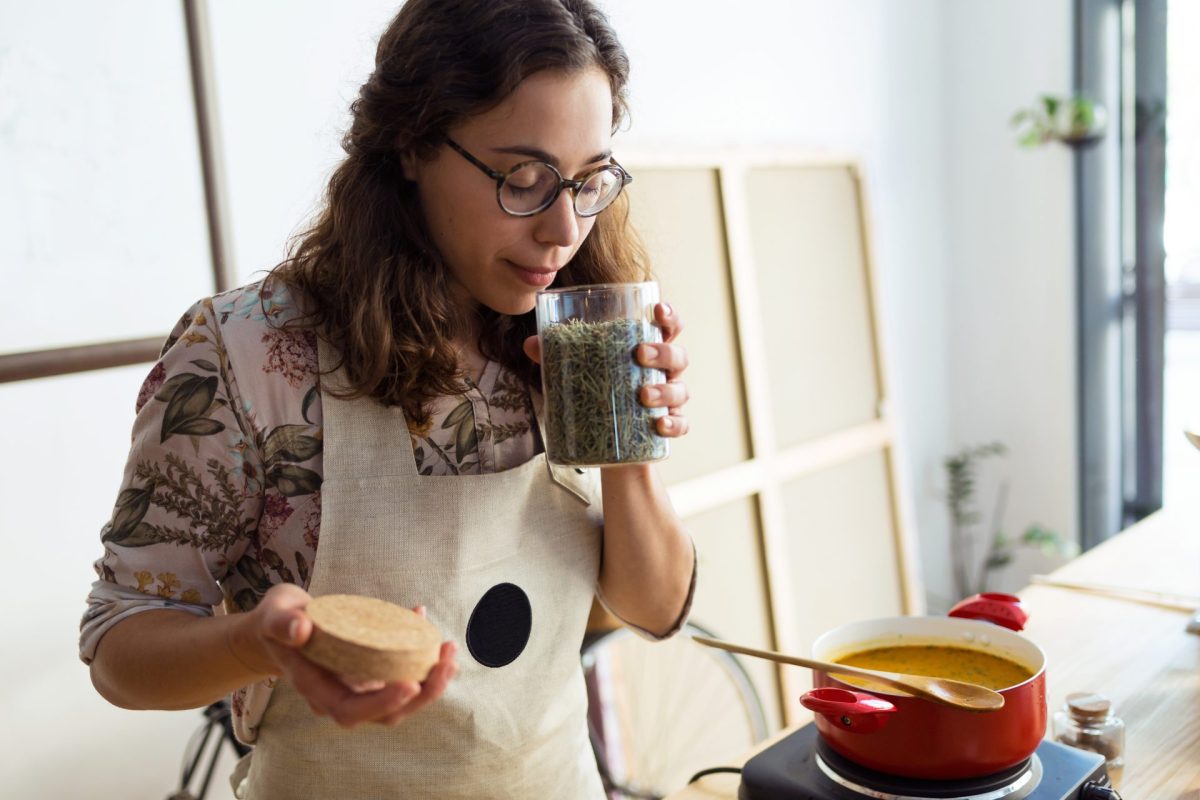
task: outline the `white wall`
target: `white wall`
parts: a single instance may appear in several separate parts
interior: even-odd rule
[[[1040,91],[1067,88],[1070,41],[1068,0],[861,0],[834,4],[823,0],[602,0],[633,59],[633,121],[616,146],[780,145],[859,154],[867,174],[884,325],[911,517],[920,536],[923,568],[934,599],[948,594],[944,512],[939,495],[941,459],[954,443],[1001,438],[1009,444],[1013,524],[1037,519],[1066,531],[1074,528],[1069,189],[1069,160],[1063,152],[1018,152],[1007,128],[1008,113]],[[22,796],[162,797],[172,785],[184,739],[199,715],[136,714],[108,708],[94,695],[74,654],[74,631],[98,547],[98,530],[112,507],[142,367],[0,388],[0,413],[25,429],[4,439],[0,527],[10,564],[0,601],[13,612],[0,617],[0,640],[9,643],[3,665],[0,785]],[[96,203],[67,205],[62,228],[25,227],[20,214],[0,214],[0,232],[25,244],[0,251],[0,271],[7,283],[28,271],[44,279],[21,296],[0,294],[0,320],[18,313],[32,292],[62,297],[39,314],[71,318],[71,325],[104,339],[130,295],[108,296],[90,283],[88,249],[110,278],[132,249],[165,289],[145,305],[139,326],[165,329],[203,290],[183,264],[202,264],[205,256],[195,179],[171,177],[195,168],[194,143],[187,130],[147,137],[130,153],[106,130],[107,110],[120,125],[159,126],[162,107],[121,96],[122,86],[144,86],[138,97],[168,94],[176,105],[188,99],[177,58],[156,84],[88,78],[87,37],[67,48],[58,20],[75,4],[60,2],[28,6],[18,18],[7,3],[0,35],[0,209],[20,209],[45,201],[35,178],[110,202],[103,219],[128,227],[104,237],[87,213]],[[244,280],[279,260],[286,239],[312,208],[336,159],[347,106],[370,67],[375,38],[394,10],[387,0],[332,5],[328,0],[211,0],[219,98],[232,206],[235,266]],[[154,0],[127,0],[105,6],[129,17],[111,36],[183,54],[180,22],[156,22],[164,6]],[[88,159],[108,157],[155,168],[124,182],[96,168],[81,173],[68,154],[99,131]],[[43,96],[51,85],[75,136],[58,132],[53,114],[38,118],[14,100]],[[14,130],[57,142],[62,158],[42,157],[20,182],[9,179],[33,150]],[[39,346],[16,328],[0,342],[0,351]],[[29,252],[62,252],[63,273],[47,270]],[[165,199],[146,205],[144,183],[161,180]],[[178,262],[154,249],[163,234],[176,245]],[[55,425],[56,439],[36,435]]]
[[[191,300],[212,289],[200,173],[180,5],[147,0],[115,0],[101,4],[48,0],[37,3],[0,3],[0,352],[165,334]],[[176,785],[184,743],[196,726],[197,714],[133,713],[111,707],[95,693],[76,654],[77,628],[100,548],[99,527],[110,516],[122,475],[137,391],[148,365],[0,386],[0,532],[5,566],[0,593],[0,796],[40,798],[91,797],[162,798]]]
[[[872,221],[884,341],[901,453],[899,466],[910,526],[920,533],[923,570],[935,586],[945,567],[936,543],[945,539],[945,517],[940,500],[927,484],[947,447],[949,407],[946,350],[946,267],[943,216],[943,121],[941,45],[942,4],[931,0],[860,0],[851,4],[813,0],[729,4],[715,0],[688,3],[685,15],[676,3],[604,0],[603,4],[629,52],[632,64],[632,125],[620,138],[637,147],[783,146],[851,154],[862,160]]]
[[[1017,534],[1034,521],[1077,539],[1075,389],[1075,343],[1072,155],[1059,144],[1029,151],[1017,148],[1009,120],[1015,110],[1031,105],[1041,93],[1068,94],[1071,86],[1072,5],[1066,0],[1007,0],[1003,2],[948,0],[944,4],[942,45],[946,79],[942,101],[947,133],[944,152],[946,213],[941,223],[945,233],[948,280],[946,302],[951,446],[998,440],[1008,445],[1008,456],[989,463],[979,490],[980,509],[990,514],[998,481],[1010,483],[1006,525],[1009,534]],[[935,545],[926,530],[925,545]]]

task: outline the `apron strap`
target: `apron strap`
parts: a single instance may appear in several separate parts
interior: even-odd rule
[[[358,402],[341,399],[330,394],[328,390],[339,391],[348,385],[339,355],[324,339],[318,336],[318,366],[320,377],[324,432],[324,479],[329,479],[366,474],[386,474],[386,469],[400,470],[403,475],[418,477],[409,429],[402,408],[387,407],[377,402]],[[338,365],[334,371],[326,373],[333,365]]]
[[[403,411],[400,407],[386,407],[376,402],[359,402],[340,399],[329,394],[329,388],[335,391],[348,385],[341,365],[334,371],[320,374],[324,429],[324,480],[369,474],[376,475],[388,474],[388,470],[413,479],[419,479],[411,437]],[[595,471],[551,464],[543,452],[533,459],[545,459],[545,466],[552,480],[588,506],[599,498],[599,479]],[[547,439],[543,417],[544,400],[540,392],[530,391],[534,419],[544,452]],[[323,339],[318,336],[318,369],[324,371],[339,363],[340,355]]]
[[[245,800],[247,791],[246,782],[249,772],[253,751],[244,756],[236,763],[232,772],[229,778],[230,784],[233,790],[234,797],[240,800]]]

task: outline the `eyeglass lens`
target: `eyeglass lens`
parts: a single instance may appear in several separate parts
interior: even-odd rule
[[[503,183],[500,193],[500,201],[506,211],[516,214],[528,214],[539,211],[549,206],[554,200],[560,184],[558,175],[547,165],[539,163],[530,163],[511,173]],[[582,216],[591,216],[600,212],[614,200],[622,188],[621,178],[615,169],[605,168],[589,176],[575,193],[573,199],[576,212]]]

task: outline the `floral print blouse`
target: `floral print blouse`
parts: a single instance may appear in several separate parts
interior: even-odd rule
[[[284,581],[307,587],[319,549],[322,469],[322,407],[317,381],[316,336],[311,330],[282,329],[277,326],[298,313],[284,286],[259,282],[200,301],[187,311],[171,333],[138,394],[130,455],[113,513],[100,535],[104,548],[81,627],[80,654],[89,663],[102,636],[121,619],[146,610],[166,608],[210,616],[220,605],[231,611],[251,610],[270,587]],[[542,451],[529,392],[513,373],[489,361],[478,381],[466,379],[463,393],[436,399],[426,428],[409,427],[418,469],[421,475],[489,474],[521,465]],[[274,680],[239,689],[232,700],[236,730],[243,741],[253,741]]]

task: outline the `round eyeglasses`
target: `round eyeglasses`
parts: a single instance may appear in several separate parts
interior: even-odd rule
[[[537,160],[522,162],[506,172],[500,172],[489,167],[451,139],[446,138],[447,144],[496,182],[498,204],[506,214],[521,217],[532,216],[545,210],[555,202],[563,188],[571,189],[574,209],[580,217],[596,216],[615,201],[622,189],[634,179],[615,161],[588,173],[578,180],[567,179],[551,164]]]

